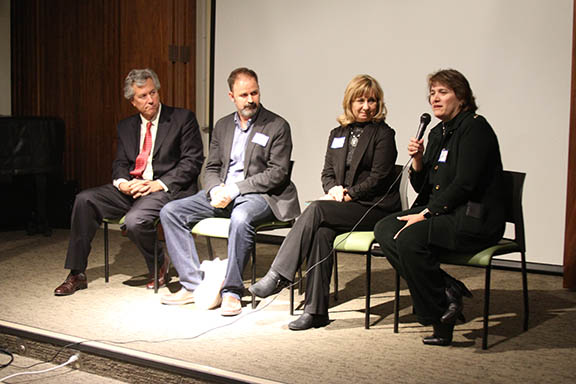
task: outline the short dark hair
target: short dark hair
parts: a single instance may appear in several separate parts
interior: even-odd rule
[[[443,69],[429,75],[428,78],[428,84],[430,88],[437,83],[441,84],[453,90],[456,96],[462,103],[462,110],[469,110],[476,113],[477,107],[476,102],[468,80],[459,71],[452,69]]]
[[[233,86],[236,80],[239,75],[242,75],[253,78],[258,84],[258,77],[256,73],[252,70],[244,67],[240,67],[233,70],[230,74],[227,80],[230,91],[233,91]]]

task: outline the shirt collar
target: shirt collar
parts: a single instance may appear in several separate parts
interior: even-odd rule
[[[246,129],[242,129],[239,113],[237,111],[234,115],[234,117],[235,127],[236,127],[244,132],[248,131],[251,127],[256,119],[259,113],[260,108],[259,107],[257,112],[253,117],[248,120],[246,127]]]
[[[448,131],[452,131],[456,129],[460,124],[468,115],[473,114],[473,112],[471,111],[461,111],[451,120],[443,124],[447,132]]]

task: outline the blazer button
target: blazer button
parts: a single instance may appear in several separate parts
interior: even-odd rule
[[[435,188],[437,190],[441,189],[440,188],[440,185],[436,185]]]

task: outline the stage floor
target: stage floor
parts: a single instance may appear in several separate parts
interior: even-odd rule
[[[371,329],[364,329],[364,257],[345,255],[339,257],[340,297],[330,308],[331,325],[298,333],[288,330],[287,323],[294,319],[289,313],[289,293],[286,289],[276,297],[261,301],[253,311],[247,294],[242,315],[232,318],[221,317],[218,310],[207,311],[196,308],[194,304],[183,306],[167,306],[160,304],[160,294],[180,289],[173,269],[171,283],[157,295],[143,287],[145,265],[134,245],[117,231],[111,231],[111,281],[104,283],[102,232],[95,238],[87,272],[89,288],[68,297],[54,297],[53,290],[67,276],[63,267],[68,235],[67,230],[55,230],[51,237],[29,236],[20,232],[0,232],[0,330],[7,335],[11,329],[19,329],[82,344],[145,360],[178,364],[194,371],[212,373],[231,381],[303,383],[446,382],[521,382],[526,383],[571,382],[576,374],[576,331],[576,294],[562,288],[562,278],[558,276],[529,274],[531,316],[529,332],[522,333],[521,280],[519,272],[497,270],[493,274],[492,305],[488,351],[481,351],[481,340],[484,270],[471,268],[447,267],[448,271],[465,282],[474,293],[474,298],[466,301],[465,314],[470,322],[456,326],[454,344],[447,348],[423,346],[420,339],[432,330],[419,325],[412,316],[408,291],[402,289],[400,333],[393,334],[393,271],[385,259],[373,258]],[[258,245],[258,276],[264,275],[277,250],[275,245]],[[225,242],[216,242],[216,254],[225,258]],[[202,238],[197,242],[200,254],[206,255],[206,249]],[[112,371],[107,376],[119,379]],[[245,274],[247,286],[249,274],[248,268]],[[298,304],[304,296],[296,296]]]

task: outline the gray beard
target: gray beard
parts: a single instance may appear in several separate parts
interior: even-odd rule
[[[255,115],[258,110],[258,108],[256,107],[254,108],[245,108],[240,111],[241,115],[246,118],[251,118]]]

